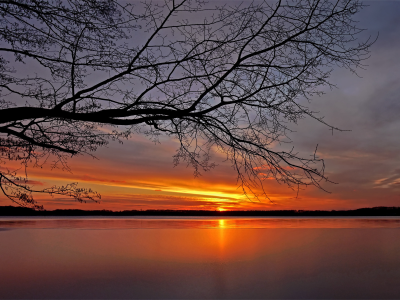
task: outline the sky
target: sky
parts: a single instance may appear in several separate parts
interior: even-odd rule
[[[365,61],[366,68],[358,70],[358,76],[344,69],[336,69],[332,74],[331,80],[338,88],[327,89],[323,96],[313,98],[310,107],[324,117],[326,122],[347,131],[332,133],[327,126],[306,118],[290,128],[296,131],[289,135],[296,150],[304,156],[313,154],[318,144],[318,157],[325,159],[325,173],[331,182],[321,183],[324,190],[311,186],[298,192],[269,179],[265,185],[268,198],[248,199],[238,187],[235,170],[216,153],[213,158],[219,166],[194,178],[193,169],[183,164],[174,167],[172,158],[178,147],[178,143],[165,137],[157,144],[140,135],[134,136],[122,144],[112,143],[94,153],[96,159],[86,155],[72,158],[69,162],[70,171],[50,168],[49,163],[42,168],[29,168],[29,179],[39,187],[79,182],[79,186],[90,188],[99,192],[102,196],[100,203],[79,203],[71,199],[35,194],[35,199],[47,209],[110,209],[115,210],[138,209],[164,209],[251,210],[290,209],[333,210],[380,206],[400,206],[400,99],[400,20],[398,16],[400,1],[365,1],[368,6],[357,17],[360,27],[368,29],[365,35],[380,36],[371,48],[371,57]],[[12,205],[11,201],[0,195],[0,205]]]

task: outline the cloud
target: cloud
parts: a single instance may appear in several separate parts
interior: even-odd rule
[[[85,174],[85,175],[77,177],[79,179],[85,181],[99,182],[104,183],[122,184],[124,184],[127,182],[125,181],[117,180],[107,179],[103,179],[90,176]]]
[[[16,180],[15,182],[19,184],[34,185],[39,185],[43,186],[45,183],[40,181],[32,180],[25,180],[27,181],[21,180]]]

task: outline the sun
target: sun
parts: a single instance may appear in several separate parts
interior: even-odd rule
[[[220,207],[216,208],[219,210],[217,211],[226,211],[226,209]]]

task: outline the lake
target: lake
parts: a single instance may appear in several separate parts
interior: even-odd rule
[[[400,299],[400,219],[395,217],[353,218],[195,218],[137,218],[133,217],[117,218],[85,218],[79,217],[57,218],[14,217],[10,218],[0,218],[0,299],[7,299],[339,299]]]

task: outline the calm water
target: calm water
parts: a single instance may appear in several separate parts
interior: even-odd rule
[[[277,218],[178,218],[174,219],[160,218],[120,218],[0,218],[0,299],[200,299],[400,299],[400,218],[313,218],[309,219]]]

